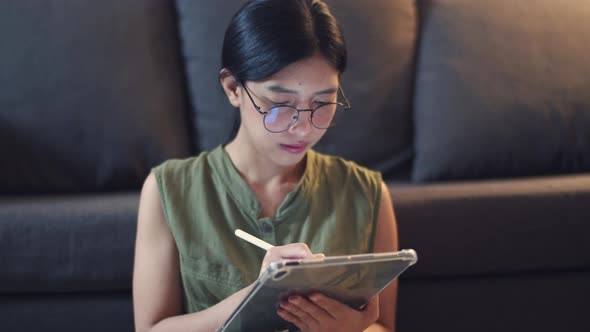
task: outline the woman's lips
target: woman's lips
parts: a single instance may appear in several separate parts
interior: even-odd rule
[[[286,151],[290,153],[297,154],[304,152],[307,146],[307,144],[280,144],[281,148]]]

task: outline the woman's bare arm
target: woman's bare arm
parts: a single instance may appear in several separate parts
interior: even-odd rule
[[[178,251],[173,237],[165,219],[161,206],[159,193],[154,175],[150,174],[144,184],[141,195],[139,207],[133,279],[133,297],[136,332],[175,331],[215,331],[227,318],[230,314],[251,289],[252,285],[246,287],[213,306],[197,313],[183,314],[182,297]],[[305,258],[314,256],[304,243],[294,243],[288,245],[271,248],[267,253],[262,263],[261,272],[274,260],[288,258]]]
[[[393,205],[389,191],[385,183],[382,183],[382,192],[379,210],[378,222],[375,241],[374,252],[386,252],[399,250],[398,242],[397,225],[393,209]],[[397,288],[398,282],[395,280],[379,294],[379,318],[377,322],[369,327],[366,331],[395,331],[395,316],[397,297]]]
[[[243,289],[216,305],[203,311],[192,314],[183,314],[182,303],[182,293],[180,277],[178,253],[174,239],[166,222],[161,206],[159,193],[154,175],[150,174],[146,180],[142,189],[139,207],[133,279],[133,291],[134,313],[136,331],[215,331],[225,320],[237,305],[246,295],[249,287]]]

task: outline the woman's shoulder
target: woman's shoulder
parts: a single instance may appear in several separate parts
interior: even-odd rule
[[[204,169],[209,167],[209,160],[214,156],[219,153],[219,148],[214,148],[216,149],[201,152],[197,155],[185,158],[174,158],[168,159],[151,169],[156,174],[160,173],[175,174],[189,173],[193,174],[200,169]]]
[[[313,165],[312,167],[318,170],[318,175],[322,175],[329,179],[337,179],[341,177],[349,178],[351,177],[359,180],[375,182],[376,181],[380,184],[382,177],[380,172],[368,168],[359,164],[354,161],[338,156],[312,151],[312,160]]]
[[[211,172],[211,161],[215,156],[220,154],[220,147],[219,147],[212,150],[204,151],[194,156],[186,158],[175,158],[169,159],[152,168],[152,172],[155,176],[158,182],[165,181],[175,182],[189,180],[193,181],[203,176],[209,177]]]
[[[311,162],[307,167],[311,166],[308,180],[308,184],[317,192],[329,192],[331,197],[338,193],[336,196],[351,197],[358,197],[359,195],[363,197],[370,197],[371,202],[380,196],[383,181],[381,173],[370,169],[355,162],[342,157],[315,152],[311,154]]]

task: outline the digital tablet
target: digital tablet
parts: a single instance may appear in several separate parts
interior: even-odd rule
[[[314,292],[318,292],[346,304],[355,309],[359,309],[389,284],[410,266],[416,263],[417,259],[416,251],[410,249],[394,252],[329,257],[292,260],[283,260],[271,263],[269,267],[258,279],[251,290],[217,331],[297,331],[296,327],[280,318],[276,312],[279,307],[280,302],[295,294],[306,296]]]

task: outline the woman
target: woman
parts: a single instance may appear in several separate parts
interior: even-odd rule
[[[389,193],[379,174],[342,159],[317,153],[310,149],[324,134],[335,116],[350,108],[339,84],[347,59],[345,43],[336,21],[325,4],[318,0],[253,0],[246,3],[234,17],[226,31],[222,53],[221,85],[229,101],[239,112],[241,121],[235,137],[227,144],[185,160],[170,160],[155,168],[146,180],[140,196],[133,285],[136,331],[215,331],[246,294],[257,277],[274,260],[288,258],[304,258],[316,255],[338,255],[397,250],[396,224]],[[277,311],[277,315],[304,331],[393,331],[397,283],[392,283],[360,312],[320,294],[290,297]],[[266,253],[233,235],[235,229],[242,229],[276,246]]]

